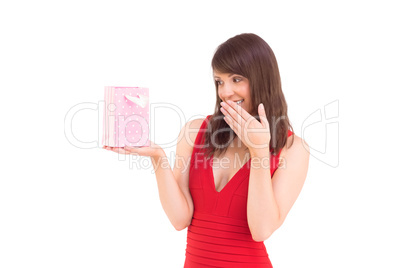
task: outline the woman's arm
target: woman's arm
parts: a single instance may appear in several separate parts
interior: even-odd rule
[[[309,145],[296,135],[293,145],[289,148],[283,148],[281,155],[285,162],[284,167],[278,168],[271,179],[270,169],[266,167],[267,161],[252,161],[252,166],[250,172],[250,176],[247,209],[247,216],[250,229],[252,236],[255,241],[264,241],[277,229],[281,226],[300,193],[304,184],[307,174],[309,162]],[[267,159],[267,155],[258,155],[253,157],[257,160]]]
[[[162,156],[151,157],[154,168],[157,181],[158,189],[159,193],[159,197],[163,208],[170,221],[176,230],[181,230],[188,224],[186,223],[191,220],[190,214],[192,216],[191,210],[188,201],[184,192],[181,188],[172,171],[167,158],[166,155],[160,155]]]
[[[191,222],[194,210],[192,198],[189,189],[189,167],[195,139],[199,129],[203,121],[201,118],[187,122],[186,124],[181,130],[178,139],[176,150],[176,157],[173,172],[171,169],[164,151],[161,156],[152,157],[155,172],[158,186],[160,200],[163,208],[170,221],[177,231],[181,230],[187,227]]]

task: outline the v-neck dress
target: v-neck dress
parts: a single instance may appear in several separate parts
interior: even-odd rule
[[[191,158],[189,174],[189,187],[194,206],[194,211],[191,223],[187,230],[187,241],[184,268],[226,267],[235,268],[239,267],[262,268],[273,268],[263,241],[258,242],[252,239],[247,220],[247,201],[251,159],[241,167],[220,192],[216,191],[212,166],[213,157],[207,158],[201,149],[204,142],[203,135],[205,133],[210,115],[208,115],[202,124],[196,138]],[[278,166],[280,153],[276,157],[271,154],[270,159],[271,178]],[[288,136],[293,133],[289,129]]]

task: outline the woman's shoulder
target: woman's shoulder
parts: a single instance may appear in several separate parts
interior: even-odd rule
[[[198,134],[201,127],[203,123],[209,116],[204,117],[190,120],[189,120],[182,129],[184,129],[183,133],[185,138],[188,137],[189,141],[189,144],[193,147]]]
[[[186,127],[193,130],[197,129],[198,130],[200,129],[203,123],[209,116],[205,116],[207,117],[203,117],[190,120],[186,123]]]
[[[199,130],[204,122],[206,122],[206,124],[212,115],[206,115],[208,116],[203,116],[203,117],[190,120],[186,123],[186,127],[191,129],[194,130]]]
[[[294,133],[291,133],[294,135],[289,135],[287,138],[286,144],[282,149],[280,155],[281,158],[284,157],[289,154],[303,154],[303,151],[309,153],[309,146],[305,140],[298,136]]]

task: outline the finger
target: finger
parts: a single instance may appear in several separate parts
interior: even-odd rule
[[[232,101],[229,100],[227,103],[230,107],[231,108],[235,111],[240,115],[238,122],[239,123],[244,120],[245,121],[252,119],[254,119],[246,110],[236,103]]]
[[[124,148],[120,147],[113,147],[112,151],[113,151],[120,154],[130,154],[130,152],[126,151]]]
[[[124,149],[127,151],[131,152],[135,152],[137,148],[128,146],[124,146]]]
[[[224,115],[224,120],[226,117],[226,120],[225,120],[228,124],[236,133],[237,134],[240,129],[240,125],[238,124],[236,120],[235,121],[229,112],[228,114],[228,112],[225,108],[221,107],[221,110]]]
[[[261,102],[260,105],[258,107],[258,111],[261,122],[261,123],[265,128],[268,127],[269,127],[269,123],[266,115],[265,108]]]
[[[229,115],[224,116],[224,119],[227,124],[231,127],[236,134],[236,135],[240,137],[239,133],[240,125],[235,121],[234,121],[232,117],[228,114]]]
[[[240,114],[227,102],[221,102],[222,107],[226,110],[227,114],[231,116],[231,120],[232,119],[240,124],[242,119]]]
[[[118,147],[113,147],[112,146],[111,151],[118,153],[122,153],[120,148]]]
[[[128,153],[136,155],[139,155],[140,153],[141,148],[132,147],[128,146],[125,146],[124,148]]]

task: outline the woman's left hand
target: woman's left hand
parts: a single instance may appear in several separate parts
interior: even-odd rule
[[[258,108],[258,112],[261,123],[256,119],[252,116],[245,110],[241,106],[234,102],[229,100],[228,102],[221,102],[221,110],[225,117],[224,118],[225,122],[229,125],[241,140],[249,149],[251,156],[265,156],[269,155],[269,146],[271,138],[270,131],[269,123],[262,103]]]

